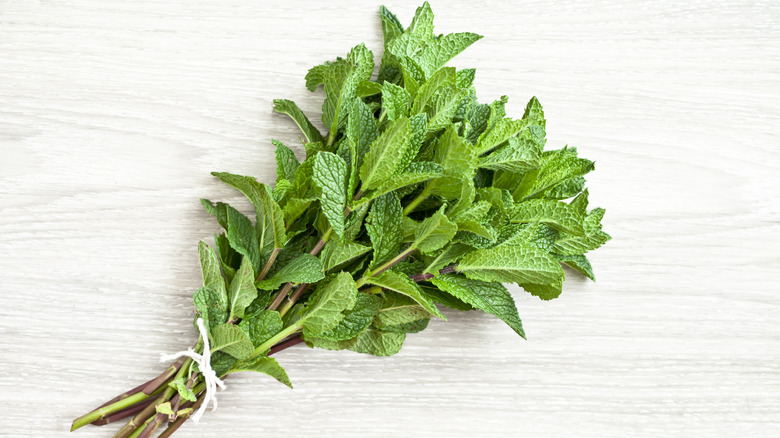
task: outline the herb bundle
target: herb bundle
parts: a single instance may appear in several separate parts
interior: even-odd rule
[[[201,336],[192,351],[210,358],[207,364],[219,378],[242,370],[264,373],[291,387],[288,375],[272,355],[301,341],[312,347],[385,356],[398,353],[407,334],[424,330],[431,317],[445,319],[437,305],[463,311],[478,309],[497,316],[522,337],[526,337],[513,298],[502,283],[516,283],[526,291],[547,301],[560,295],[564,279],[563,264],[593,280],[593,272],[585,254],[611,239],[601,228],[604,209],[587,210],[588,196],[583,176],[594,168],[593,162],[579,157],[574,147],[545,151],[545,115],[536,97],[530,100],[521,119],[505,116],[506,96],[486,105],[478,102],[473,84],[475,70],[444,67],[449,60],[482,37],[468,32],[434,36],[432,12],[427,2],[418,9],[408,29],[384,6],[380,11],[385,46],[376,80],[370,80],[375,69],[373,53],[360,43],[344,57],[311,68],[305,78],[308,90],[325,89],[322,120],[329,133],[323,136],[292,100],[275,100],[275,111],[286,114],[300,127],[307,158],[301,163],[287,146],[274,140],[278,176],[272,188],[250,177],[215,171],[213,175],[243,193],[255,207],[255,222],[224,202],[200,201],[225,231],[215,235],[215,250],[202,241],[198,248],[204,285],[193,294]],[[149,437],[167,421],[162,437],[170,436],[204,403],[210,390],[202,363],[183,355],[157,377],[122,394],[73,422],[72,431],[89,423],[100,425],[132,417],[115,437]]]

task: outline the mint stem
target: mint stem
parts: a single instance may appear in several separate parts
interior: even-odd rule
[[[430,273],[420,273],[422,274],[417,274],[409,277],[416,282],[426,281],[434,278],[434,274]],[[456,272],[457,265],[451,265],[443,268],[439,271],[439,275],[442,275],[450,273]]]
[[[142,392],[148,395],[150,395],[163,385],[163,384],[177,373],[187,358],[181,357],[167,368],[167,369],[156,378],[151,381],[148,385],[143,388]]]
[[[155,400],[154,398],[150,398],[143,401],[123,410],[114,413],[107,416],[102,419],[97,420],[91,423],[92,425],[101,426],[112,423],[131,416],[135,415],[154,402]]]
[[[257,276],[256,281],[260,281],[264,279],[267,275],[281,250],[281,248],[275,248],[270,255],[263,268],[259,275]]]

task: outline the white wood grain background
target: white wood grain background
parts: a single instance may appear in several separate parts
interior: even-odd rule
[[[181,437],[270,436],[375,437],[406,436],[648,436],[777,436],[780,432],[780,201],[780,3],[773,1],[554,1],[434,1],[438,32],[473,31],[487,36],[456,60],[455,66],[478,66],[477,87],[482,101],[509,94],[509,112],[518,116],[531,95],[539,96],[548,117],[549,147],[573,145],[598,164],[589,181],[594,205],[607,207],[606,229],[615,239],[592,256],[599,283],[571,276],[560,299],[546,303],[513,289],[530,340],[522,341],[500,322],[482,314],[448,312],[449,323],[435,322],[422,334],[410,336],[402,352],[389,359],[295,347],[279,356],[296,386],[293,392],[261,375],[236,376],[221,395],[218,411],[179,431]],[[208,174],[212,169],[255,175],[267,183],[273,179],[272,137],[300,149],[294,125],[272,111],[272,98],[292,98],[316,120],[322,96],[305,91],[303,78],[308,68],[365,41],[379,56],[381,36],[376,3],[356,1],[310,2],[80,0],[76,1],[0,1],[0,437],[109,437],[115,428],[86,428],[70,436],[67,431],[72,418],[159,372],[158,354],[186,348],[195,340],[190,297],[200,281],[195,246],[218,228],[197,202],[200,197],[225,200],[249,209],[247,203]],[[386,3],[407,24],[418,2],[398,0]]]

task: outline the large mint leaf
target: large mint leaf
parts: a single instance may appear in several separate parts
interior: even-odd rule
[[[441,209],[421,222],[415,229],[415,239],[412,246],[424,254],[430,254],[442,248],[450,242],[458,230],[458,226],[447,218]]]
[[[342,271],[329,282],[318,287],[312,294],[307,303],[305,312],[298,323],[303,325],[303,332],[305,336],[317,336],[335,328],[344,317],[343,311],[352,309],[356,302],[358,293],[354,280],[350,274]]]
[[[525,127],[527,122],[523,120],[501,119],[493,128],[483,134],[480,138],[476,148],[479,155],[483,154],[493,149],[517,134]]]
[[[458,271],[463,272],[468,278],[492,282],[543,283],[558,281],[563,275],[563,271],[559,264],[544,252],[531,246],[519,245],[501,245],[493,248],[479,249],[465,255],[458,264]]]
[[[360,176],[362,191],[371,190],[377,188],[393,175],[401,162],[407,147],[409,146],[410,134],[409,120],[401,117],[379,136],[371,145],[360,168]]]
[[[329,64],[323,75],[322,80],[326,96],[323,106],[323,122],[329,130],[329,145],[334,141],[337,132],[346,124],[348,112],[356,95],[356,90],[358,83],[369,79],[374,67],[373,54],[362,43],[352,49],[345,59],[340,59]]]
[[[381,299],[375,296],[362,293],[358,293],[356,303],[352,309],[344,312],[345,316],[334,328],[326,332],[318,334],[317,337],[327,339],[333,341],[345,341],[353,338],[357,336],[370,326],[382,303]]]
[[[578,236],[584,236],[583,223],[584,217],[581,210],[560,201],[535,199],[525,201],[518,204],[507,214],[511,223],[533,223],[538,222],[547,224],[559,230]]]
[[[217,293],[221,297],[225,297],[224,301],[227,302],[227,293],[224,279],[221,274],[220,269],[220,263],[218,257],[210,247],[206,243],[201,241],[198,246],[198,249],[204,287],[208,288]]]
[[[594,162],[577,157],[576,151],[570,148],[565,148],[560,150],[546,153],[543,155],[540,168],[536,174],[535,178],[529,179],[525,177],[523,181],[513,192],[513,196],[515,200],[521,200],[539,196],[558,185],[566,182],[572,179],[583,176],[594,169]]]
[[[606,210],[600,208],[596,208],[589,212],[583,222],[584,236],[579,236],[563,233],[553,246],[552,252],[564,255],[575,255],[596,249],[611,239],[610,235],[602,231],[601,221]]]
[[[315,158],[313,181],[319,189],[321,193],[320,202],[323,212],[334,232],[341,238],[344,234],[345,225],[344,214],[344,210],[347,199],[347,165],[341,157],[329,152],[323,152],[318,154]]]
[[[393,355],[399,352],[405,339],[405,334],[369,329],[358,336],[356,342],[349,349],[356,352],[378,356],[388,356]]]
[[[291,388],[293,387],[289,378],[285,370],[278,363],[274,358],[260,356],[244,361],[240,361],[233,365],[229,372],[230,373],[237,372],[252,371],[262,373],[270,376],[287,386]]]
[[[296,171],[300,164],[297,159],[292,150],[282,143],[276,140],[272,140],[272,142],[275,146],[275,157],[277,165],[277,180],[284,179],[290,181],[294,181]]]
[[[254,351],[253,345],[246,333],[237,326],[232,324],[222,324],[212,328],[211,334],[213,338],[213,344],[211,349],[212,353],[222,351],[240,360],[250,358]]]
[[[473,147],[457,135],[454,126],[450,126],[445,130],[435,148],[433,161],[443,166],[444,170],[443,176],[432,181],[431,193],[449,199],[454,199],[460,197],[463,183],[471,184],[470,180],[474,177],[477,161],[477,157]]]
[[[254,285],[254,281],[255,275],[250,262],[248,258],[243,258],[240,267],[237,271],[231,283],[228,293],[228,303],[230,311],[229,316],[229,321],[236,317],[241,319],[244,315],[244,311],[252,302],[257,296],[257,290]]]
[[[397,273],[393,271],[386,271],[378,275],[369,278],[367,282],[381,287],[410,297],[423,307],[429,313],[442,319],[447,320],[440,312],[432,301],[427,297],[422,289],[413,281],[405,275]]]
[[[478,167],[494,170],[501,170],[518,173],[522,173],[540,166],[541,153],[542,149],[541,144],[515,137],[510,137],[506,145],[500,147],[488,155],[480,158]]]
[[[377,189],[373,191],[366,198],[371,199],[399,189],[405,187],[427,181],[442,176],[444,168],[440,164],[424,161],[412,162],[407,168],[405,172],[396,175],[389,179]]]
[[[563,277],[557,281],[545,284],[525,283],[521,283],[520,286],[525,290],[533,295],[538,297],[543,300],[551,300],[558,297],[562,292]]]
[[[385,293],[385,300],[374,318],[374,324],[377,328],[384,329],[388,327],[402,325],[429,318],[431,314],[415,301],[405,295],[400,294],[389,291]]]
[[[208,287],[201,287],[193,294],[193,300],[198,314],[204,321],[207,331],[211,330],[210,328],[226,322],[228,314],[227,308],[227,297],[224,293],[220,293]]]
[[[230,206],[226,206],[227,210],[228,225],[227,232],[227,238],[231,247],[237,252],[245,257],[250,261],[255,272],[259,272],[262,264],[262,258],[258,244],[258,238],[256,229],[248,218]]]
[[[284,99],[275,99],[273,102],[275,111],[289,116],[298,126],[306,138],[307,142],[324,142],[324,138],[314,125],[309,120],[296,104],[292,101]]]
[[[592,280],[595,281],[595,278],[591,264],[585,255],[566,255],[550,254],[559,262],[563,263]]]
[[[458,275],[446,274],[430,280],[436,287],[479,309],[496,316],[505,322],[519,335],[525,338],[525,334],[512,296],[502,284],[494,282],[487,282],[469,279]]]
[[[323,269],[326,271],[353,260],[371,251],[371,248],[361,244],[353,242],[349,242],[341,243],[335,240],[329,240],[323,249],[320,257],[323,265]]]
[[[275,335],[283,329],[283,323],[279,312],[271,310],[264,309],[244,319],[239,323],[239,327],[247,334],[255,348],[256,348]]]
[[[255,285],[258,289],[267,290],[276,290],[281,284],[290,282],[295,283],[314,283],[324,278],[323,268],[318,258],[309,254],[305,253],[298,256],[285,265],[269,278],[256,282]]]
[[[402,117],[409,117],[409,109],[411,102],[411,97],[408,91],[405,89],[389,82],[384,82],[382,85],[382,108],[386,113],[387,120],[394,121]]]
[[[402,240],[403,221],[403,210],[397,197],[393,193],[389,193],[374,200],[366,220],[366,229],[370,238],[374,252],[370,267],[376,267],[388,261],[399,253]]]

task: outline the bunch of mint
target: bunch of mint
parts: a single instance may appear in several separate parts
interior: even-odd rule
[[[575,148],[545,150],[545,116],[537,99],[532,97],[520,119],[505,116],[506,96],[489,104],[478,103],[473,85],[475,70],[444,67],[449,60],[482,37],[473,33],[433,34],[433,14],[427,2],[417,10],[411,25],[405,29],[391,12],[381,7],[384,48],[377,80],[370,80],[375,69],[373,53],[360,43],[344,57],[312,68],[305,77],[308,90],[325,89],[321,118],[329,133],[322,135],[292,100],[275,100],[275,110],[288,115],[300,128],[307,157],[300,163],[290,148],[276,140],[277,179],[271,187],[251,177],[219,172],[213,175],[245,194],[256,210],[254,221],[226,203],[201,201],[225,231],[215,236],[215,251],[202,241],[199,250],[204,285],[193,296],[211,347],[211,366],[219,377],[242,371],[260,371],[291,387],[286,371],[270,355],[301,341],[312,347],[387,356],[399,352],[407,334],[424,330],[431,317],[445,319],[437,305],[463,311],[478,309],[497,316],[521,337],[525,334],[512,297],[502,283],[516,283],[526,291],[547,301],[560,295],[564,279],[563,263],[593,280],[593,272],[585,254],[611,239],[601,228],[604,209],[587,210],[588,194],[583,176],[594,168],[593,162],[579,157]],[[198,366],[183,356],[156,378],[127,392],[74,422],[74,429],[89,423],[103,424],[134,415],[116,437],[149,436],[166,420],[170,426],[159,436],[169,436],[202,404],[207,388]],[[200,353],[205,349],[202,337],[194,349]]]

